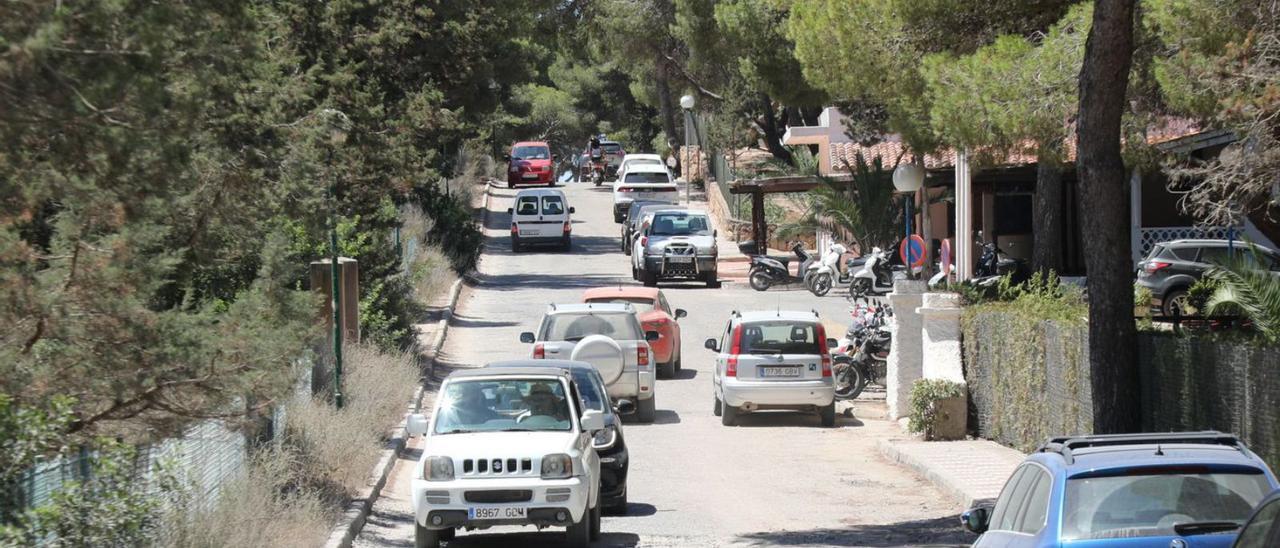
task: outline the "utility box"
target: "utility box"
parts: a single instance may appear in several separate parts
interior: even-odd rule
[[[940,441],[964,440],[967,432],[967,397],[942,398],[933,403],[933,423],[925,433],[926,439]]]
[[[339,309],[343,332],[343,343],[347,344],[360,342],[358,261],[351,258],[340,257],[338,260],[340,288],[340,298]],[[332,301],[331,262],[328,258],[310,263],[310,279],[312,290],[324,295],[324,301],[322,305],[322,314],[326,330],[326,336],[331,339],[333,331],[333,314],[331,306]]]

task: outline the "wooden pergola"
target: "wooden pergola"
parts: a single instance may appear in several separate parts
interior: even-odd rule
[[[806,192],[822,184],[824,179],[816,176],[783,176],[777,177],[733,181],[730,185],[730,193],[737,195],[750,195],[752,206],[751,226],[753,239],[756,244],[758,253],[764,254],[767,249],[768,228],[765,216],[764,198],[765,194]],[[849,183],[853,180],[851,175],[842,174],[825,177],[826,180],[841,183]]]

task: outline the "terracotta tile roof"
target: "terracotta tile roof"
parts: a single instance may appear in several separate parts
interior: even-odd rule
[[[861,153],[868,163],[878,156],[886,169],[892,168],[899,159],[907,159],[910,152],[898,135],[889,135],[876,145],[866,146],[855,143],[830,143],[828,152],[832,169],[836,171],[844,171],[846,162],[852,164],[857,154]],[[1196,134],[1205,130],[1196,121],[1180,118],[1167,118],[1148,128],[1147,143],[1153,145]],[[1033,141],[1029,141],[1012,151],[987,151],[996,165],[1007,166],[1031,165],[1037,162]],[[944,169],[953,167],[956,162],[956,151],[951,148],[941,148],[924,156],[925,169]],[[1074,138],[1066,143],[1065,157],[1067,161],[1074,161],[1076,156],[1076,144]]]

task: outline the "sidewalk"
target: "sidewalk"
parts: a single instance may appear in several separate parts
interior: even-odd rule
[[[911,440],[881,440],[878,447],[887,458],[914,470],[944,491],[962,502],[967,509],[981,502],[994,502],[1005,482],[1025,457],[1021,452],[986,440],[969,440],[945,442],[930,442]]]

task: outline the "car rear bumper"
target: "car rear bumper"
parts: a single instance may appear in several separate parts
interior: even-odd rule
[[[610,397],[615,399],[622,398],[634,401],[641,399],[651,399],[654,395],[654,380],[653,367],[651,366],[637,372],[633,370],[624,371],[622,377],[607,386],[606,391]]]
[[[533,172],[537,177],[529,178],[523,177],[524,173],[508,173],[508,177],[507,181],[509,185],[531,184],[540,185],[550,184],[553,179],[553,172],[548,171],[546,172]]]
[[[772,381],[745,381],[732,378],[725,378],[719,384],[721,400],[728,405],[735,407],[788,408],[805,408],[811,406],[826,406],[834,402],[834,385],[830,378],[825,380],[805,381],[776,380]]]
[[[430,529],[450,529],[465,526],[484,528],[499,525],[521,525],[566,526],[583,518],[590,496],[589,487],[584,477],[576,477],[563,480],[545,480],[535,477],[496,479],[465,479],[446,482],[437,482],[415,479],[412,486],[412,497],[417,523]],[[531,496],[528,501],[491,504],[466,502],[466,491],[509,491],[531,491]],[[524,519],[470,519],[469,514],[470,508],[487,508],[492,507],[524,507],[528,513]],[[557,514],[564,512],[565,519],[557,519]]]

